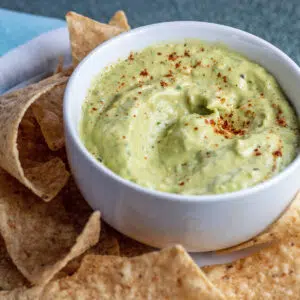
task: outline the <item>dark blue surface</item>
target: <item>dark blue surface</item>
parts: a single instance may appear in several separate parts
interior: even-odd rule
[[[117,1],[105,0],[62,0],[58,1],[54,0],[0,0],[0,7],[53,17],[64,18],[65,13],[69,10],[73,10],[101,21],[107,21],[114,12],[119,9],[125,10],[128,16],[130,23],[133,27],[164,21],[177,20],[193,20],[213,22],[228,25],[242,29],[257,35],[271,42],[291,56],[300,65],[300,0],[288,0],[284,1],[280,0],[235,0],[231,1],[227,0],[130,0]]]

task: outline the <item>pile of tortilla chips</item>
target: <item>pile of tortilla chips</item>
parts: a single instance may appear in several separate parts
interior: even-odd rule
[[[0,96],[0,150],[0,299],[184,299],[300,299],[300,196],[297,196],[291,205],[276,222],[264,232],[252,240],[232,248],[220,251],[220,253],[234,251],[255,245],[269,243],[267,247],[248,257],[229,264],[205,267],[201,270],[182,247],[177,245],[158,251],[125,237],[100,220],[100,212],[93,212],[82,197],[70,175],[64,147],[62,104],[65,87],[73,68],[63,70],[63,62],[60,60],[54,75],[40,82],[6,95]],[[122,32],[130,29],[124,12],[118,11],[106,25],[72,12],[68,13],[66,17],[68,23],[74,67],[93,49],[104,41]]]

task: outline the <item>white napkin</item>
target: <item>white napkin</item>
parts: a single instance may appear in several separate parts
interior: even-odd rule
[[[63,55],[64,59],[64,63],[66,66],[71,64],[70,46],[67,28],[63,27],[43,34],[25,44],[10,51],[0,58],[0,95],[12,89],[18,88],[39,80],[44,77],[55,69],[58,62],[58,58]]]

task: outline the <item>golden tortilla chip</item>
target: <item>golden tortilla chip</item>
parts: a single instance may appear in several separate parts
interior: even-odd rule
[[[216,300],[225,298],[221,294],[207,279],[204,274],[180,245],[174,247],[165,249],[159,252],[155,252],[132,258],[117,257],[111,256],[88,255],[83,260],[83,262],[79,269],[73,276],[50,282],[48,286],[44,289],[41,299],[45,300],[56,299],[99,299],[103,300],[108,299],[167,299],[197,299],[201,300],[210,299]]]
[[[289,207],[285,211],[277,221],[270,226],[263,232],[257,236],[250,240],[236,246],[216,251],[220,254],[228,253],[232,252],[251,247],[257,245],[271,242],[277,240],[281,240],[288,236],[294,235],[296,233],[300,232],[300,192],[299,192]]]
[[[129,26],[127,18],[125,12],[121,10],[118,10],[110,20],[109,23],[109,25],[116,26],[125,30],[126,31],[130,30],[130,26]]]
[[[269,299],[276,300],[299,299],[300,293],[300,235],[298,234],[279,243],[276,243],[269,247],[263,249],[253,255],[230,264],[206,267],[204,270],[207,276],[212,283],[223,292],[227,299]]]
[[[66,80],[65,75],[57,74],[36,84],[31,85],[25,88],[0,97],[0,166],[8,172],[44,200],[48,201],[55,197],[68,180],[69,174],[66,170],[63,162],[58,158],[50,155],[50,151],[45,147],[40,146],[45,142],[41,142],[38,146],[34,143],[38,138],[40,129],[33,121],[32,113],[28,110],[31,104],[35,102],[41,96]],[[45,157],[50,159],[45,161]],[[40,148],[44,149],[41,153]]]
[[[27,280],[25,278],[19,271],[13,263],[7,252],[4,242],[1,236],[0,237],[0,290],[11,290],[19,287],[28,286],[29,284]]]
[[[73,60],[73,64],[76,65],[89,53],[95,48],[102,43],[107,40],[119,34],[125,30],[119,27],[106,24],[100,23],[87,17],[81,15],[74,12],[68,12],[66,15],[71,45],[72,56]]]
[[[64,137],[63,114],[63,99],[64,93],[67,83],[67,77],[66,80],[58,85],[57,85],[42,95],[36,102],[32,104],[32,110],[35,117],[40,126],[42,133],[49,148],[53,151],[55,151],[64,147]]]
[[[76,232],[72,223],[63,207],[62,202],[59,196],[49,203],[42,202],[34,195],[9,175],[2,171],[0,173],[0,232],[3,237],[7,250],[13,262],[24,276],[32,283],[37,284],[43,283],[49,280],[72,259],[80,255],[89,248],[98,242],[100,228],[99,213],[94,213],[90,218],[82,232],[79,236]]]

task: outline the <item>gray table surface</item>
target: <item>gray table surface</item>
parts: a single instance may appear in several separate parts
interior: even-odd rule
[[[55,17],[63,19],[65,14],[68,10],[73,10],[101,21],[107,21],[114,12],[119,9],[125,10],[127,14],[132,27],[136,27],[157,22],[175,20],[192,20],[205,21],[219,23],[239,28],[259,36],[269,41],[280,48],[290,56],[300,65],[300,0],[200,0],[116,0],[114,1],[108,0],[5,0],[0,0],[0,7],[47,16]]]

